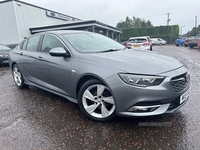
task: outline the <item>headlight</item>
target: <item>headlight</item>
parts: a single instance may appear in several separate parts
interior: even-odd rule
[[[0,57],[4,57],[5,56],[0,54]]]
[[[144,86],[142,87],[149,86],[155,86],[160,84],[165,78],[166,77],[160,76],[154,76],[142,75],[126,74],[118,74],[121,79],[126,83],[130,85],[139,86]]]

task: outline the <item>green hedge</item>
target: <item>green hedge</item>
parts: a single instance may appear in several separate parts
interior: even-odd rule
[[[122,29],[121,40],[122,41],[129,39],[130,37],[145,36],[150,36],[152,38],[161,38],[167,41],[167,43],[174,43],[175,39],[178,38],[179,32],[179,26],[177,25],[174,25],[170,26],[159,26],[155,27],[141,28],[134,28]]]

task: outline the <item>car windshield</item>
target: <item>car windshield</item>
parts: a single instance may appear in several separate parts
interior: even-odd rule
[[[4,45],[0,45],[0,50],[10,50],[10,48]]]
[[[63,35],[68,41],[77,51],[85,53],[107,52],[124,49],[124,46],[121,44],[111,39],[106,37],[99,34],[91,33],[72,33],[68,34],[65,34]]]

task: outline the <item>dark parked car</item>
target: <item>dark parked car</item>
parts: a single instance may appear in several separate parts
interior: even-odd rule
[[[12,49],[16,47],[18,44],[6,44],[6,46]]]
[[[11,49],[8,47],[2,44],[0,44],[0,65],[4,64],[8,64],[8,55]]]
[[[195,36],[197,37],[194,37],[190,39],[188,44],[190,48],[193,48],[198,46],[198,42],[200,38],[199,36]]]
[[[178,109],[185,104],[189,96],[189,90],[190,76],[188,68],[176,59],[149,51],[142,50],[124,49],[124,46],[113,40],[105,36],[96,33],[83,31],[54,31],[50,32],[36,34],[28,38],[19,44],[14,50],[10,52],[10,57],[9,61],[15,83],[20,89],[29,85],[35,86],[66,98],[69,100],[78,104],[82,112],[90,119],[98,121],[107,121],[113,119],[116,115],[121,116],[148,116],[157,115],[165,113],[171,113]]]
[[[125,46],[127,45],[125,44],[129,41],[127,40],[124,41],[120,43],[123,44]]]
[[[178,46],[183,46],[185,41],[185,38],[179,38],[175,40],[175,45]]]

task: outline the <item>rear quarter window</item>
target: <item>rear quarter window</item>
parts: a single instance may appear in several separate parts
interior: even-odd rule
[[[28,41],[27,45],[26,50],[31,51],[37,51],[38,44],[40,39],[40,36],[33,36],[35,37],[31,37]]]

